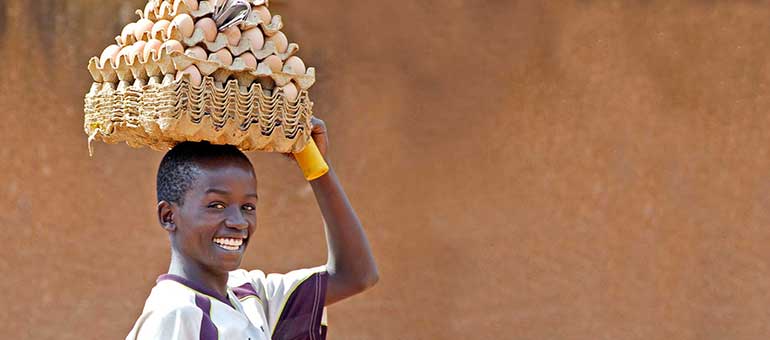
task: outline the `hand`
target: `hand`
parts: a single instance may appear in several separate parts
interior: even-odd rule
[[[315,142],[322,156],[326,157],[325,156],[329,143],[326,126],[324,121],[320,119],[315,117],[311,117],[311,126],[312,124],[311,132],[311,136]]]
[[[323,158],[325,158],[325,155],[328,148],[329,143],[327,131],[324,121],[316,117],[311,117],[311,137],[315,142]],[[292,160],[296,160],[292,153],[284,153],[283,155]]]

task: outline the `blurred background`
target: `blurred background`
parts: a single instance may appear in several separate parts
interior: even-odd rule
[[[331,160],[366,228],[382,275],[375,289],[329,307],[329,339],[766,339],[770,334],[770,181],[770,114],[770,8],[762,1],[375,1],[272,0],[271,11],[284,17],[286,35],[301,46],[299,55],[319,72],[311,92],[316,112],[331,129]],[[89,58],[100,53],[144,5],[145,0],[0,0],[0,229],[3,233],[0,254],[0,339],[122,339],[131,329],[157,276],[165,272],[169,258],[167,237],[156,222],[154,178],[161,152],[97,143],[90,159],[83,127],[83,98],[92,81],[86,67]],[[259,227],[242,266],[276,273],[326,262],[322,220],[309,187],[294,164],[275,154],[251,153],[259,179]]]

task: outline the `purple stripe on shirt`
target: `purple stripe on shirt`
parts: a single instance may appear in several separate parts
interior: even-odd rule
[[[233,308],[235,308],[230,302],[228,298],[213,290],[196,282],[190,280],[177,275],[171,274],[164,274],[159,276],[156,282],[159,282],[165,280],[169,280],[177,282],[186,286],[201,293],[211,296]]]
[[[272,339],[275,340],[321,340],[325,339],[325,327],[322,327],[321,322],[325,299],[328,273],[324,272],[314,274],[297,287],[287,301],[277,323]]]
[[[195,294],[195,300],[196,306],[203,311],[203,316],[201,322],[199,340],[218,340],[218,331],[216,327],[212,321],[210,317],[211,306],[211,302],[208,297],[199,294]]]
[[[251,296],[255,296],[259,297],[256,291],[250,283],[246,283],[240,286],[232,288],[233,292],[239,300],[241,300],[247,297]]]

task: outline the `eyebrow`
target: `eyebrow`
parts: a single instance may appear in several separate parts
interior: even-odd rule
[[[207,190],[206,190],[205,194],[209,194],[211,193],[223,195],[229,195],[230,193],[229,191],[215,188],[211,188]],[[256,199],[258,199],[258,195],[255,193],[250,193],[245,195],[248,197],[253,197]]]

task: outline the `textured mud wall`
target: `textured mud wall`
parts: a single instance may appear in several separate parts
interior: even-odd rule
[[[770,154],[770,13],[762,1],[580,1],[544,4],[534,1],[346,1],[274,0],[273,11],[284,16],[288,37],[302,45],[301,56],[320,71],[313,93],[317,114],[328,122],[332,135],[332,160],[367,228],[380,268],[382,280],[372,291],[330,307],[330,339],[766,339],[770,334]],[[0,334],[1,339],[115,339],[126,336],[157,276],[165,271],[168,259],[167,240],[154,218],[154,172],[161,154],[120,145],[97,145],[93,159],[88,157],[82,126],[82,97],[90,84],[86,60],[107,45],[144,1],[42,1],[0,0],[0,228],[3,234],[0,250]],[[325,261],[322,223],[309,189],[294,165],[273,154],[253,154],[261,194],[259,241],[251,244],[244,266],[280,272]]]

